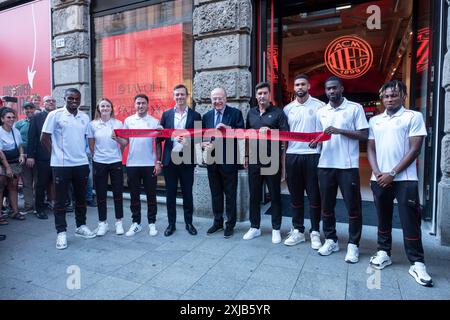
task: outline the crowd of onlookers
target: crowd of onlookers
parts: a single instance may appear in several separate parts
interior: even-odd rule
[[[55,193],[50,164],[50,153],[42,148],[40,138],[42,127],[47,115],[56,108],[56,100],[50,96],[41,97],[36,93],[27,98],[24,104],[19,106],[15,97],[4,96],[0,98],[0,194],[1,204],[0,225],[7,225],[9,218],[22,221],[26,219],[26,215],[33,213],[40,219],[48,219],[48,212],[53,210]],[[88,206],[97,206],[92,186],[92,179],[90,177],[86,197]],[[66,208],[67,211],[73,211],[72,201],[68,200]],[[0,240],[5,240],[6,236],[0,233]],[[23,199],[23,206],[19,206],[19,198]],[[23,119],[19,119],[19,115],[24,115]],[[89,153],[89,148],[85,151]]]

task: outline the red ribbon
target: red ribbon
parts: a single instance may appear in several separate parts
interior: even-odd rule
[[[154,129],[114,129],[115,133],[118,137],[127,138],[137,138],[141,137],[160,138],[170,138],[178,136],[186,136],[200,138],[211,138],[209,137],[224,138],[251,139],[282,141],[309,142],[320,142],[329,140],[331,136],[322,132],[307,133],[297,132],[289,132],[285,131],[269,130],[265,133],[259,132],[259,130],[253,129],[227,129],[223,130],[215,129],[164,129],[160,130]]]

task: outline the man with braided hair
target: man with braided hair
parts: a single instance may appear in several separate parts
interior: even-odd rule
[[[424,138],[427,134],[422,114],[418,112],[405,108],[406,86],[402,81],[393,80],[381,86],[380,97],[386,109],[384,113],[371,118],[369,124],[368,157],[372,170],[371,185],[378,217],[378,251],[370,260],[370,264],[373,268],[382,269],[392,263],[391,259],[393,202],[397,198],[400,219],[403,231],[405,252],[411,264],[409,272],[419,284],[429,287],[434,285],[426,270],[424,262],[424,252],[421,237],[421,216],[419,200],[416,160],[419,155]]]

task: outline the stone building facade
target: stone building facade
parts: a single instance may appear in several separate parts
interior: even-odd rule
[[[448,16],[447,25],[447,33],[440,36],[446,37],[447,47],[444,62],[442,86],[445,90],[445,105],[441,107],[445,107],[444,118],[444,127],[445,135],[442,141],[441,163],[440,163],[442,175],[441,180],[438,185],[438,211],[439,215],[438,226],[438,235],[442,244],[446,245],[450,245],[450,11],[448,8],[450,5],[450,0],[447,0],[447,11]]]

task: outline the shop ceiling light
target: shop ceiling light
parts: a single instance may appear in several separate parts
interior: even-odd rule
[[[336,11],[344,10],[346,9],[350,9],[351,7],[351,5],[345,5],[337,7],[336,6]]]

